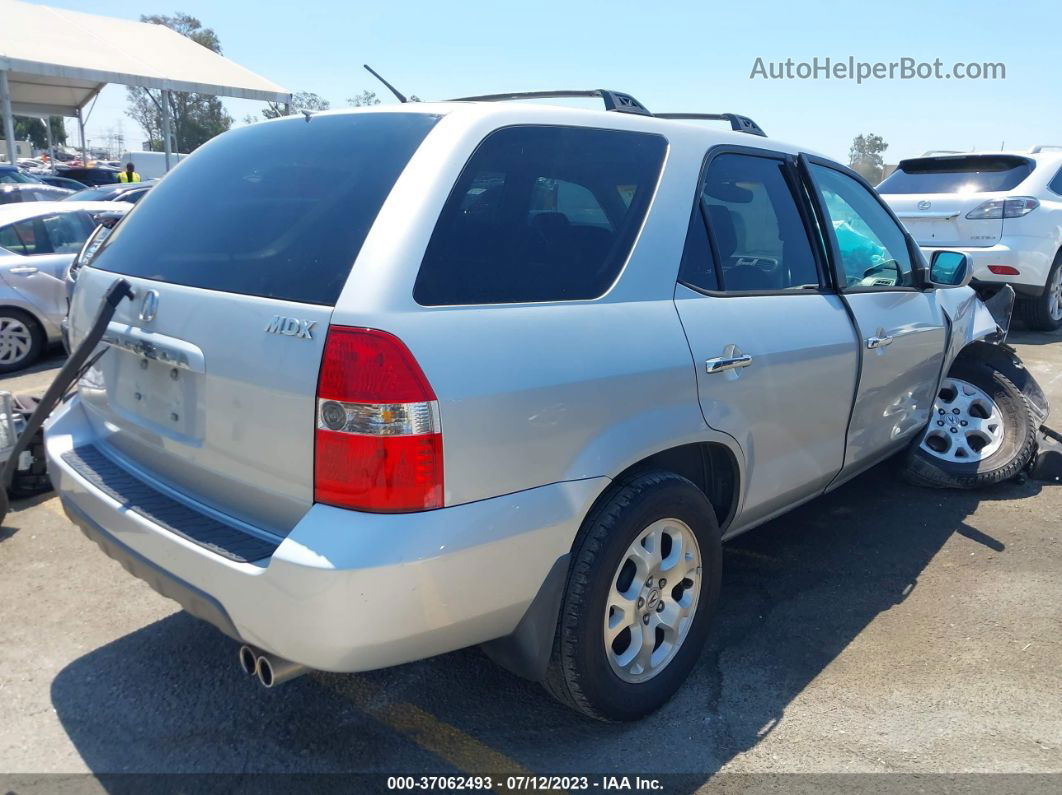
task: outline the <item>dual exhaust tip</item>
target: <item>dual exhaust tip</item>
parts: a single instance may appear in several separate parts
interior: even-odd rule
[[[260,684],[266,688],[270,688],[295,678],[307,672],[308,668],[299,664],[256,649],[248,645],[242,645],[239,649],[238,656],[240,668],[248,675],[255,676]]]

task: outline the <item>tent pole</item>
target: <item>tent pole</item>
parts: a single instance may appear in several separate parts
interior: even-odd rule
[[[47,115],[44,119],[47,135],[47,140],[49,156],[49,162],[51,173],[55,175],[55,159],[53,135],[50,122],[51,117]]]
[[[171,138],[170,93],[168,89],[163,89],[161,93],[162,103],[162,117],[165,160],[165,169],[167,173],[170,169],[170,165],[172,149]]]
[[[3,117],[3,129],[6,146],[7,161],[11,164],[17,163],[14,133],[14,121],[12,111],[8,75],[7,70],[0,70],[0,111]]]
[[[80,108],[78,108],[76,116],[78,123],[80,149],[81,153],[82,165],[87,167],[88,161],[85,139],[85,135],[84,122]]]

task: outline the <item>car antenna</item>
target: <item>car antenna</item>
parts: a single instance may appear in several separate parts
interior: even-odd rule
[[[391,84],[367,64],[363,64],[364,68],[388,88],[397,98],[402,103],[407,103],[408,99]]]

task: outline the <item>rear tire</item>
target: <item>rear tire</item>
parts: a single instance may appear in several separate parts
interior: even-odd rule
[[[1054,331],[1062,327],[1062,250],[1057,254],[1048,276],[1043,294],[1033,298],[1025,299],[1022,303],[1024,320],[1030,328],[1040,331]]]
[[[990,486],[1012,478],[1025,468],[1034,454],[1036,445],[1036,423],[1035,416],[1025,396],[1008,378],[985,362],[970,360],[956,363],[941,386],[929,425],[909,450],[902,472],[908,482],[924,487],[970,489]]]
[[[37,320],[28,313],[19,309],[6,307],[0,309],[0,373],[8,373],[23,369],[33,364],[42,355],[47,343],[46,334]]]
[[[671,698],[683,683],[699,657],[719,595],[721,564],[720,532],[714,512],[705,495],[692,482],[668,471],[642,475],[616,488],[585,520],[573,549],[572,563],[544,686],[557,700],[592,718],[608,721],[631,721],[651,713]]]

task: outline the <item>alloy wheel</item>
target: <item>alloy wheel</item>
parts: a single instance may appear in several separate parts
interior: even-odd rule
[[[1057,321],[1062,320],[1062,267],[1056,267],[1052,277],[1052,281],[1048,286],[1048,310],[1052,320]]]
[[[942,384],[933,408],[932,418],[920,445],[921,449],[939,459],[954,463],[975,463],[985,459],[997,451],[1002,443],[1004,435],[1004,418],[999,408],[986,392],[971,383],[959,379],[947,378]]]
[[[9,317],[0,317],[0,365],[9,365],[16,364],[28,356],[32,348],[32,333],[26,324],[20,319]]]
[[[603,641],[611,669],[621,679],[630,683],[639,683],[652,678],[666,668],[680,648],[692,624],[698,605],[702,574],[700,549],[692,529],[678,519],[661,519],[646,527],[629,546],[613,575],[606,605],[603,626]]]

